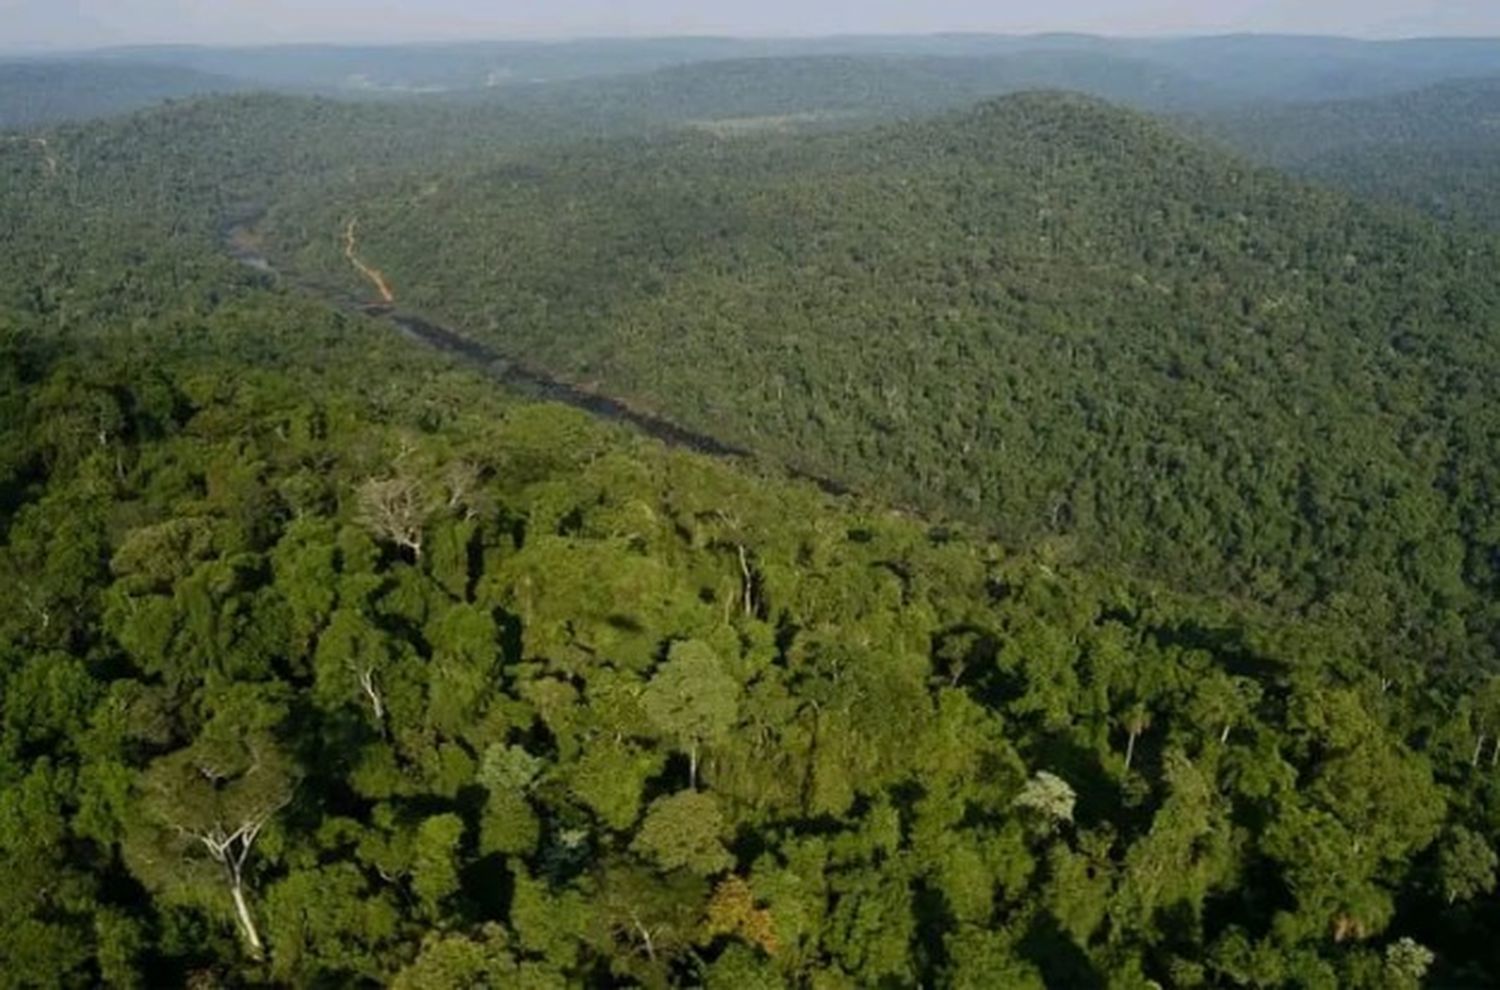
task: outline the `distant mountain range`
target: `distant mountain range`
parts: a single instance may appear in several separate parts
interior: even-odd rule
[[[1500,40],[1456,39],[1368,42],[1337,38],[1251,35],[1176,39],[1115,39],[1080,35],[938,35],[768,39],[688,38],[358,46],[305,45],[251,48],[167,46],[112,49],[78,55],[0,59],[0,127],[21,127],[117,112],[172,98],[243,87],[364,95],[539,91],[525,93],[531,99],[579,100],[578,80],[627,92],[674,91],[684,82],[719,87],[754,75],[805,74],[812,66],[835,67],[846,78],[828,98],[836,103],[917,109],[987,96],[1035,85],[1082,90],[1148,108],[1204,109],[1240,103],[1303,102],[1378,96],[1468,77],[1500,74]],[[788,81],[773,78],[772,104],[787,104]],[[754,68],[750,60],[789,60]],[[741,108],[748,113],[778,112],[760,107]],[[873,85],[848,80],[878,76]]]

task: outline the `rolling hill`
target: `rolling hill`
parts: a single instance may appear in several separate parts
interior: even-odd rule
[[[1018,56],[1148,62],[1158,72],[1184,77],[1211,89],[1235,93],[1246,102],[1344,99],[1415,89],[1445,80],[1500,73],[1500,43],[1493,39],[1423,39],[1387,42],[1315,37],[1246,35],[1175,38],[1111,38],[1079,34],[1014,35],[944,34],[791,38],[695,38],[587,39],[553,42],[492,41],[390,46],[301,45],[264,48],[147,47],[100,52],[102,58],[180,66],[272,87],[385,90],[502,88],[644,72],[711,61],[817,56],[985,59]]]
[[[1019,89],[1055,87],[1079,90],[1142,108],[1203,111],[1228,107],[1325,101],[1393,94],[1449,81],[1500,73],[1500,43],[1484,39],[1431,39],[1377,43],[1334,38],[1255,36],[1130,39],[1071,34],[1023,36],[952,34],[927,36],[858,36],[815,38],[735,38],[590,39],[556,42],[494,41],[375,46],[297,45],[266,47],[144,46],[52,57],[0,60],[0,128],[74,120],[148,105],[167,98],[243,89],[266,89],[367,99],[451,96],[463,102],[492,98],[575,113],[581,108],[605,120],[611,113],[644,111],[645,120],[738,116],[763,117],[812,112],[908,113],[947,108]]]
[[[1139,108],[1164,111],[1193,111],[1236,103],[1239,95],[1144,60],[1100,52],[1061,50],[974,56],[895,55],[808,55],[708,61],[627,75],[583,79],[561,84],[496,90],[481,97],[519,108],[577,117],[594,116],[604,125],[622,119],[661,123],[721,124],[725,122],[785,122],[847,126],[852,123],[956,109],[986,98],[1031,89],[1063,89],[1087,93]]]
[[[1496,478],[1494,242],[1306,187],[1180,137],[1160,123],[1077,96],[1029,93],[935,120],[818,134],[676,132],[602,141],[589,124],[503,109],[241,95],[189,102],[0,142],[0,712],[0,984],[22,986],[853,988],[1494,987],[1500,973]],[[506,390],[494,378],[330,297],[365,288],[350,258],[390,271],[400,305],[443,314],[490,341],[783,456],[844,471],[866,493],[835,497],[755,460],[704,457]],[[279,278],[224,256],[224,225],[268,207],[260,235],[295,277]]]
[[[1483,506],[1496,466],[1480,454],[1497,425],[1496,245],[1294,183],[1197,144],[1149,119],[1077,96],[1026,93],[948,118],[848,133],[726,141],[708,135],[583,145],[459,177],[430,175],[278,205],[266,231],[292,266],[359,286],[332,234],[357,215],[363,256],[391,277],[400,304],[451,323],[511,353],[807,470],[913,505],[985,523],[1016,545],[1048,540],[1180,582],[1309,609],[1362,611],[1379,629],[1428,629],[1443,614],[1488,644],[1498,545]],[[1420,636],[1403,648],[1424,656],[1447,650]]]
[[[1410,92],[1356,100],[1241,108],[1202,117],[1198,123],[1206,133],[1261,161],[1364,196],[1402,202],[1449,221],[1500,229],[1500,76],[1452,81]]]
[[[243,90],[250,85],[242,81],[179,66],[148,64],[120,64],[99,60],[37,60],[0,61],[0,130],[29,128],[124,113],[173,99]]]

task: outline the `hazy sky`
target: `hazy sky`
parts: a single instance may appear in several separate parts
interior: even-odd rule
[[[1500,0],[731,0],[335,0],[0,0],[0,49],[85,47],[156,42],[243,43],[306,41],[379,41],[619,35],[714,34],[762,35],[968,31],[1012,33],[1061,30],[1119,34],[1192,33],[1235,31],[1328,33],[1376,37],[1431,35],[1500,35]]]

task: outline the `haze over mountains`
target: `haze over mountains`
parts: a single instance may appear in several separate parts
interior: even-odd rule
[[[64,58],[38,57],[0,61],[6,80],[0,125],[16,126],[146,105],[161,98],[252,87],[358,95],[488,91],[504,100],[529,89],[524,98],[546,102],[555,83],[562,101],[581,98],[568,81],[596,79],[589,91],[618,100],[614,92],[675,87],[673,73],[655,79],[639,75],[710,62],[838,57],[844,73],[869,74],[889,91],[883,103],[914,110],[1040,85],[1079,89],[1140,106],[1189,108],[1258,101],[1305,101],[1352,98],[1404,91],[1441,81],[1500,73],[1500,43],[1479,39],[1364,42],[1333,38],[1237,36],[1172,40],[1114,39],[1081,35],[1008,36],[952,35],[763,40],[722,38],[557,42],[486,42],[383,47],[301,46],[235,49],[160,47],[106,50]],[[70,64],[83,59],[111,81],[109,97],[86,89],[69,93]],[[892,69],[916,75],[899,85],[883,76]],[[762,67],[767,79],[777,76],[774,64]]]

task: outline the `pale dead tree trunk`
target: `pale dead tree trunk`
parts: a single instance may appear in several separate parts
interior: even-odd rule
[[[654,963],[656,960],[656,955],[654,945],[654,939],[650,931],[637,919],[633,919],[636,928],[642,940],[643,947],[649,960]]]
[[[1223,727],[1219,737],[1221,745],[1226,744],[1230,735],[1232,727],[1232,722],[1226,722]]]
[[[1471,757],[1471,767],[1477,767],[1486,738],[1485,733],[1480,733],[1473,749]]]
[[[966,672],[967,666],[963,661],[956,661],[950,673],[949,680],[949,688],[956,689],[964,673]]]
[[[471,503],[475,492],[480,486],[480,469],[469,461],[459,460],[451,463],[445,471],[444,482],[447,492],[446,508],[450,512],[456,512],[463,508],[466,518],[473,519],[475,512]]]
[[[411,552],[417,561],[421,560],[424,527],[428,513],[428,506],[418,483],[410,478],[394,477],[387,479],[369,479],[358,489],[359,519],[379,537]]]
[[[1124,720],[1124,726],[1127,730],[1128,735],[1127,748],[1125,756],[1125,771],[1128,775],[1132,765],[1134,753],[1139,736],[1151,726],[1151,718],[1149,710],[1141,705],[1135,705],[1127,714]]]
[[[263,953],[263,945],[245,896],[244,867],[256,840],[269,816],[245,823],[231,833],[226,834],[221,826],[211,832],[194,836],[203,844],[214,860],[224,867],[239,924],[252,955],[258,959]]]
[[[642,921],[636,911],[628,908],[629,930],[638,939],[640,948],[651,962],[655,963],[657,959],[653,933]]]
[[[690,773],[690,790],[696,791],[696,783],[698,771],[698,746],[695,740],[689,747]]]
[[[746,550],[742,544],[737,546],[739,564],[742,576],[743,590],[743,604],[744,612],[747,617],[752,616],[754,611],[753,588],[753,576],[749,564]]]
[[[242,926],[253,956],[258,957],[262,955],[263,949],[259,936],[249,910],[240,881],[236,878],[232,890],[232,894],[238,917]]]
[[[361,668],[356,671],[361,689],[370,701],[374,716],[382,731],[384,731],[384,710],[383,701],[374,681],[374,671],[370,668]]]
[[[29,590],[23,590],[21,596],[25,607],[40,620],[42,631],[46,631],[50,628],[51,618],[50,611],[38,602]]]

